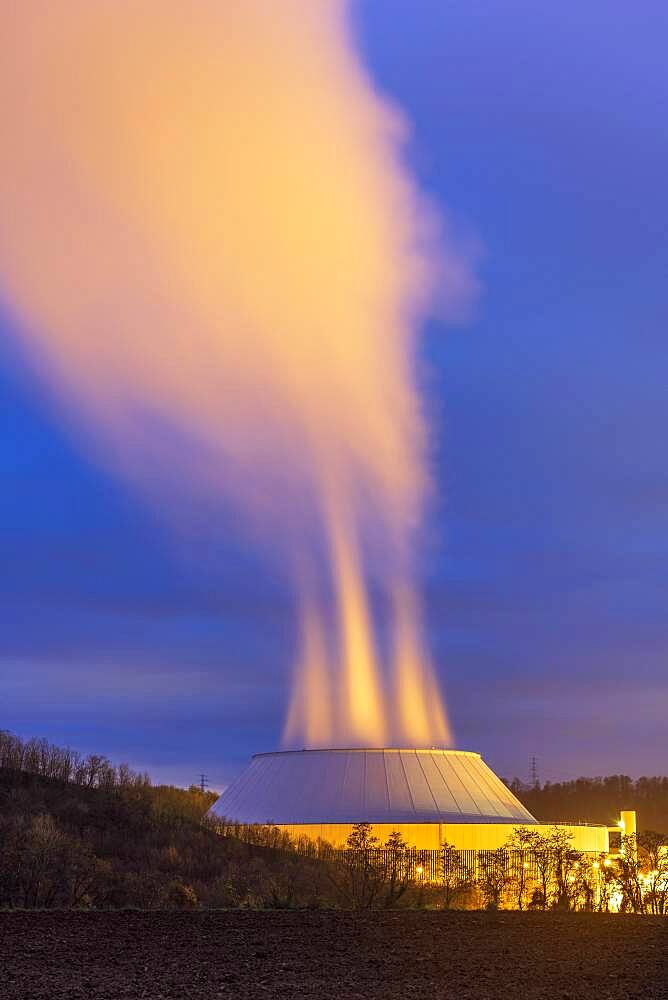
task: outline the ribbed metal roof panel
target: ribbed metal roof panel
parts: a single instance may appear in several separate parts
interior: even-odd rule
[[[409,787],[406,780],[404,768],[399,753],[388,752],[383,754],[383,760],[389,792],[389,814],[399,817],[411,817],[414,811],[414,806]]]
[[[219,798],[212,808],[212,814],[242,823],[313,824],[369,822],[374,823],[491,823],[536,824],[536,820],[476,753],[455,750],[391,749],[343,749],[287,751],[254,755],[250,764]]]
[[[431,754],[423,754],[419,759],[427,780],[435,798],[438,811],[442,814],[453,815],[461,815],[460,806],[448,785],[444,780],[436,762]]]

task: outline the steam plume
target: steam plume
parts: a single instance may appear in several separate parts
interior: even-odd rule
[[[286,731],[287,741],[427,744],[449,742],[448,725],[419,635],[419,610],[411,579],[411,540],[425,486],[424,433],[411,366],[414,330],[436,287],[446,305],[469,293],[471,281],[465,261],[447,244],[401,163],[404,126],[398,114],[376,95],[355,54],[344,5],[336,0],[227,3],[179,0],[37,0],[4,7],[0,15],[0,129],[5,143],[0,181],[0,290],[32,345],[34,358],[67,403],[95,426],[106,458],[168,500],[183,484],[202,497],[232,499],[290,551],[302,624],[302,649]],[[389,682],[380,668],[364,571],[379,550],[396,628]],[[303,528],[319,523],[331,566],[333,601],[313,586],[314,533]]]

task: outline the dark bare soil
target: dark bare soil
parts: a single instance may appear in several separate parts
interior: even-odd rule
[[[129,912],[114,913],[42,912],[0,913],[0,1000],[202,1000],[206,998],[280,998],[284,1000],[315,998],[382,1000],[432,998],[534,1000],[668,998],[668,919],[614,915],[441,912],[409,911],[359,915],[342,912]]]

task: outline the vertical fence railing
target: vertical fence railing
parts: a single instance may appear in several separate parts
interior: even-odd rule
[[[540,884],[548,869],[552,875],[557,855],[537,857],[532,850],[499,849],[495,850],[461,849],[450,847],[435,849],[402,848],[394,849],[383,846],[363,848],[336,848],[325,842],[303,837],[295,840],[277,827],[218,823],[219,832],[258,846],[282,851],[286,850],[312,859],[353,866],[372,866],[377,868],[396,869],[416,882],[437,883],[449,875],[457,876],[462,880],[477,881],[493,868],[500,868],[509,875],[517,877],[524,868],[524,878],[530,883]],[[601,856],[594,852],[579,852],[582,868],[595,878],[592,865]]]
[[[440,882],[446,873],[455,874],[475,881],[486,868],[499,865],[508,875],[518,874],[522,868],[528,881],[539,882],[541,878],[541,864],[530,851],[455,849],[448,851],[433,849],[404,848],[398,851],[382,847],[358,849],[335,848],[319,846],[296,845],[297,853],[331,862],[361,867],[368,865],[380,868],[390,868],[397,865],[414,881]],[[596,859],[597,854],[582,854],[582,862],[584,866]]]

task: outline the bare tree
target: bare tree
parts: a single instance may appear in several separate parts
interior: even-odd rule
[[[637,845],[643,860],[643,867],[645,871],[645,904],[651,913],[662,915],[668,913],[668,836],[651,831],[647,831],[637,836]]]
[[[478,874],[477,881],[486,909],[493,910],[499,909],[503,900],[503,896],[510,881],[509,862],[507,851],[502,847],[495,850],[480,851],[478,858]]]
[[[84,760],[79,753],[70,749],[56,746],[43,739],[23,740],[7,731],[0,731],[0,766],[11,770],[27,772],[63,782],[71,782],[84,786],[110,789],[119,786],[146,786],[151,784],[147,774],[139,775],[131,771],[127,764],[121,764],[117,770],[103,755],[90,754]]]
[[[554,893],[554,906],[563,909],[572,909],[579,890],[580,872],[584,856],[581,852],[574,849],[572,845],[573,835],[565,827],[554,826],[548,835],[548,845],[553,861]]]
[[[549,838],[536,832],[529,849],[530,861],[538,874],[539,884],[538,888],[534,891],[530,905],[533,908],[547,909],[549,901],[551,881],[554,863]]]
[[[512,881],[515,888],[515,901],[519,910],[523,911],[531,879],[531,865],[532,853],[536,844],[537,832],[524,827],[514,828],[505,845],[506,850],[510,853],[513,863]]]
[[[385,875],[384,866],[380,855],[378,838],[372,834],[372,826],[368,823],[358,823],[353,826],[340,860],[336,860],[329,868],[330,877],[334,886],[346,905],[353,909],[369,909],[374,906],[381,891]]]
[[[474,869],[465,862],[462,852],[446,841],[442,847],[439,858],[439,876],[443,891],[442,896],[443,907],[448,910],[470,889],[474,882]]]
[[[383,847],[384,860],[383,871],[384,888],[383,905],[387,908],[392,908],[405,893],[412,881],[411,869],[407,845],[399,831],[393,831],[389,836]]]
[[[621,896],[620,909],[623,913],[629,911],[643,915],[646,911],[644,889],[644,871],[645,865],[642,853],[638,851],[637,839],[635,834],[622,836],[620,851],[617,857],[613,871],[616,886]]]

